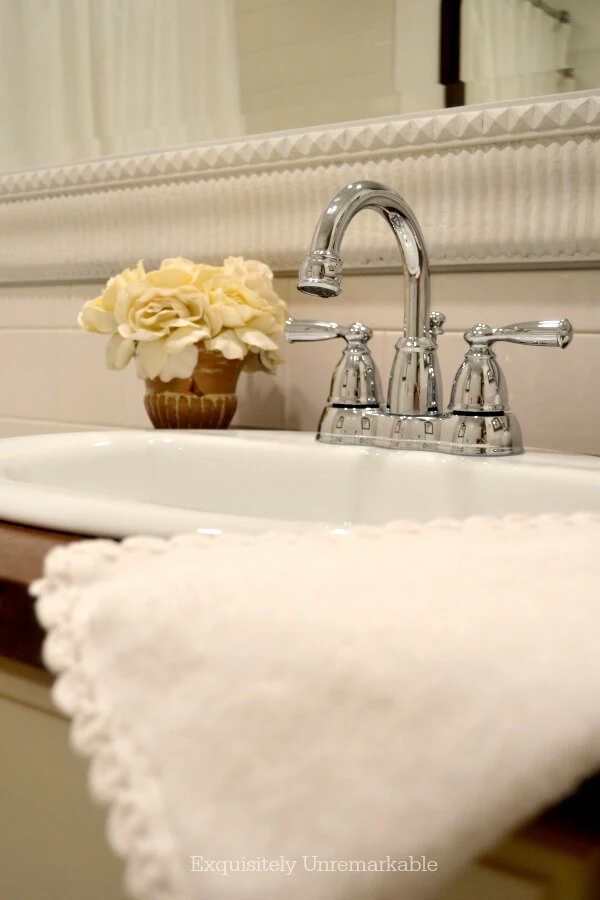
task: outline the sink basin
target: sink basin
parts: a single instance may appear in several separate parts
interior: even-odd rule
[[[395,519],[427,520],[440,517],[591,511],[600,513],[600,458],[539,452],[503,459],[463,458],[424,452],[404,452],[318,444],[309,433],[253,431],[197,432],[144,430],[46,435],[0,440],[0,520],[84,534],[117,537],[140,533],[166,536],[191,530],[217,534],[226,531],[302,530],[317,523],[342,531],[359,524],[379,524]]]

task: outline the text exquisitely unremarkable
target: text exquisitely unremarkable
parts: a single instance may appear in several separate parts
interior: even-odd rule
[[[286,875],[292,875],[296,869],[317,873],[332,872],[435,872],[439,869],[437,861],[428,859],[424,856],[412,856],[402,859],[387,856],[381,859],[326,859],[313,855],[305,855],[298,859],[292,859],[280,856],[274,858],[260,857],[229,859],[209,859],[201,855],[192,855],[190,872],[207,872],[222,875],[229,875],[237,873],[282,873]]]

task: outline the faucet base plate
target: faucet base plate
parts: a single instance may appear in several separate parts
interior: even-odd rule
[[[378,408],[328,406],[323,410],[316,439],[324,443],[362,445],[385,449],[420,450],[467,456],[504,456],[520,454],[523,450],[521,430],[516,416],[510,412],[481,415],[450,413],[440,416],[404,416],[392,414]]]

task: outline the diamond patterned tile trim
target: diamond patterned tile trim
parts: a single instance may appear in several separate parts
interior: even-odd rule
[[[10,283],[104,278],[143,257],[149,264],[175,254],[217,262],[231,253],[261,258],[280,271],[296,269],[323,206],[342,184],[367,177],[386,183],[401,193],[414,208],[423,227],[433,264],[448,266],[487,266],[560,263],[590,265],[600,264],[600,95],[600,91],[547,101],[464,109],[435,116],[403,117],[304,133],[289,133],[226,144],[218,143],[137,157],[111,158],[53,170],[17,173],[0,178],[0,282]],[[368,215],[349,234],[343,251],[346,267],[398,266],[399,255],[381,220]]]
[[[338,163],[369,151],[407,154],[432,147],[440,152],[464,141],[541,139],[558,131],[600,130],[600,90],[571,95],[559,95],[543,102],[519,101],[508,105],[487,105],[443,112],[436,115],[423,114],[309,131],[215,143],[192,148],[101,160],[44,170],[23,171],[0,176],[0,200],[46,193],[51,191],[104,189],[150,179],[214,176],[221,172],[237,168],[251,169],[268,165],[278,168],[299,164],[308,165],[326,156],[329,161]]]

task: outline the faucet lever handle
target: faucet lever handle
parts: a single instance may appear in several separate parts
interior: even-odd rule
[[[315,320],[305,320],[288,318],[285,323],[284,335],[287,342],[292,343],[300,341],[315,341],[328,340],[340,337],[345,339],[348,344],[366,344],[372,336],[372,330],[361,323],[357,322],[347,326],[335,323]]]
[[[517,323],[498,328],[494,328],[486,324],[478,324],[464,333],[464,338],[470,346],[488,346],[497,341],[504,341],[536,346],[544,346],[564,348],[568,346],[573,336],[573,328],[568,319],[564,318],[559,320],[551,320]]]
[[[346,341],[346,347],[333,373],[327,407],[366,408],[378,408],[381,404],[381,385],[378,371],[367,344],[372,335],[372,330],[358,321],[348,326],[335,323],[310,320],[298,320],[290,318],[285,321],[284,335],[287,342],[328,340],[340,337]]]
[[[444,332],[443,327],[447,318],[443,313],[432,311],[429,317],[429,329],[430,335],[434,338],[445,333]]]
[[[463,334],[469,348],[453,382],[450,400],[450,410],[455,413],[474,415],[501,415],[508,411],[508,397],[506,385],[500,365],[490,345],[497,341],[505,341],[529,345],[565,348],[571,342],[573,335],[572,324],[566,319],[517,323],[499,328],[494,328],[486,324],[478,324]]]

